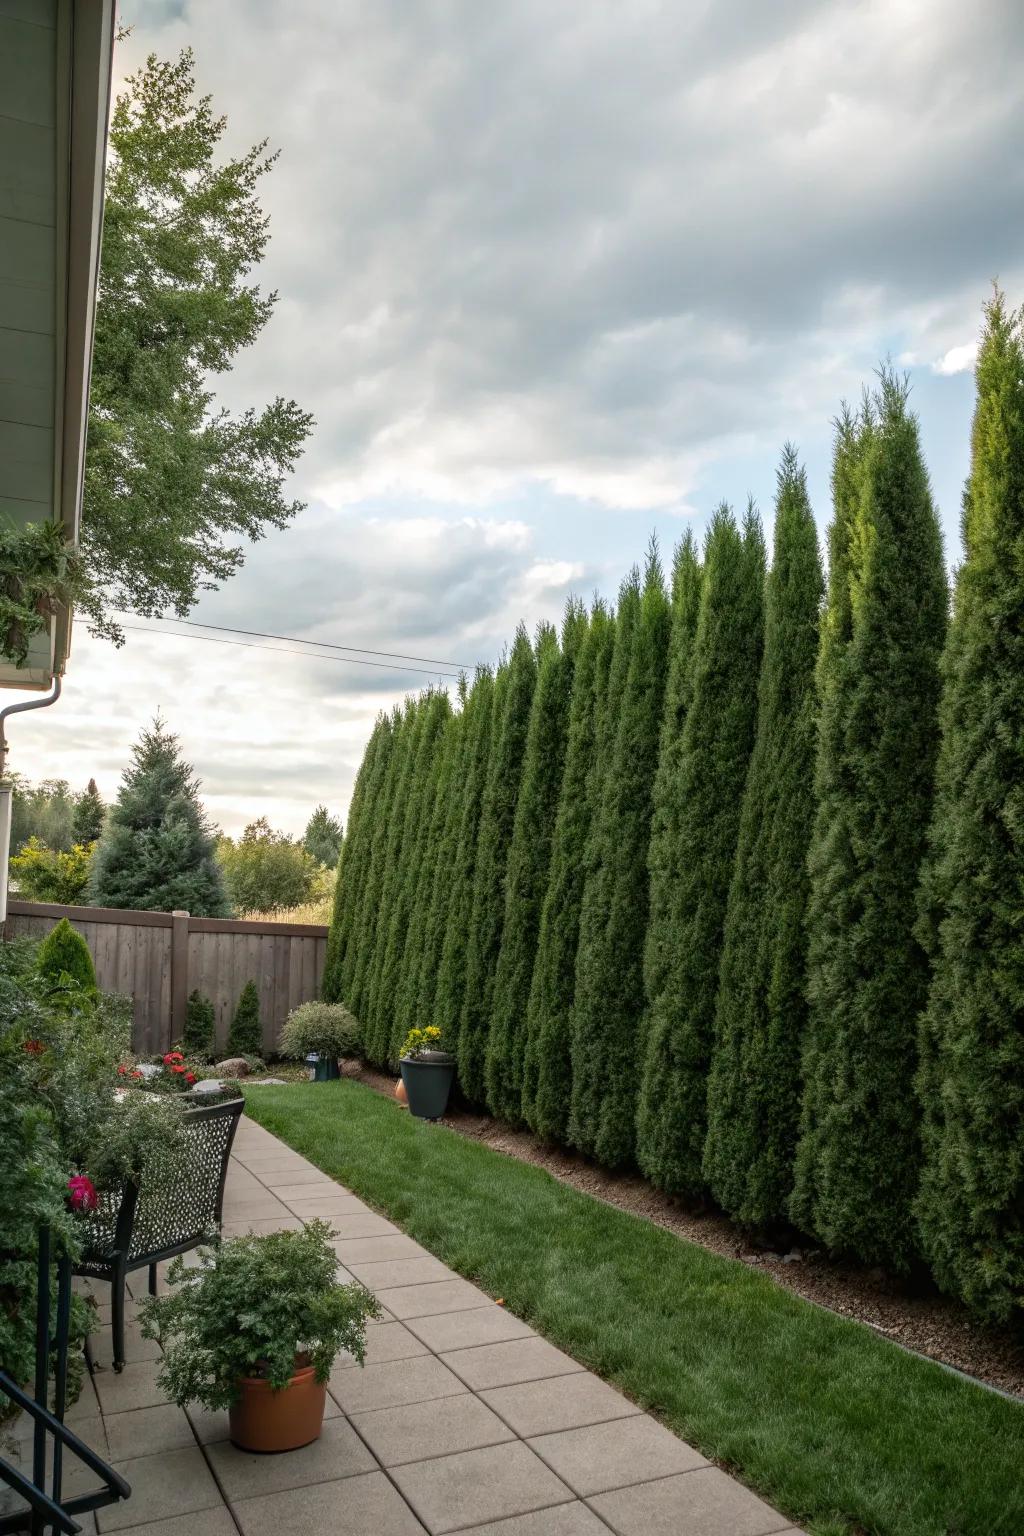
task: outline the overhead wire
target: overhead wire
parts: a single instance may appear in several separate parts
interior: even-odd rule
[[[248,630],[233,626],[226,626],[173,617],[161,621],[186,626],[190,628],[214,630],[226,634],[289,642],[345,652],[358,652],[365,655],[436,664],[441,667],[469,672],[473,670],[473,665],[403,653],[393,653],[364,646],[352,646],[295,636]],[[126,628],[140,626],[122,625]],[[152,631],[157,633],[166,631]]]
[[[388,662],[374,662],[351,656],[334,656],[303,649],[278,645],[263,645],[252,641],[224,639],[210,635],[194,634],[185,634],[172,630],[160,630],[145,626],[121,623],[122,629],[145,634],[254,649],[258,649],[279,654],[290,654],[342,664],[361,665],[393,672],[412,673],[430,676],[444,676],[456,678],[462,675],[460,671],[445,670],[439,667],[431,668],[392,665]],[[300,644],[315,644],[318,642],[303,642],[300,637],[288,637],[299,639]],[[374,652],[385,656],[389,653]]]

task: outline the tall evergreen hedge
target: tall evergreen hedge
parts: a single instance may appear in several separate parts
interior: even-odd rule
[[[543,903],[547,888],[553,835],[563,772],[574,666],[587,621],[584,607],[575,599],[569,602],[562,626],[561,646],[552,629],[542,631],[537,644],[538,671],[527,737],[521,789],[517,805],[505,887],[505,916],[485,1062],[486,1101],[492,1113],[516,1124],[523,1119],[523,1082],[527,1032],[527,1014]]]
[[[604,783],[597,830],[598,857],[604,870],[602,921],[595,925],[593,944],[578,955],[573,1050],[573,1066],[586,1060],[589,1095],[585,1122],[573,1096],[577,1146],[611,1168],[631,1162],[634,1152],[635,1107],[644,1005],[643,957],[649,898],[648,855],[652,797],[666,679],[670,610],[656,544],[651,544],[609,766]]]
[[[321,986],[321,995],[325,1001],[335,1002],[344,1000],[344,978],[353,938],[353,928],[359,912],[368,871],[368,848],[377,811],[376,798],[391,726],[389,718],[383,714],[377,719],[357,774],[338,863],[338,869]]]
[[[820,781],[829,788],[816,819],[811,853],[808,1050],[792,1212],[796,1221],[832,1250],[899,1269],[910,1264],[916,1245],[912,1208],[920,1168],[918,1111],[912,1091],[917,1023],[927,995],[928,963],[914,932],[916,895],[930,816],[938,738],[939,660],[946,628],[948,596],[941,540],[905,382],[884,370],[862,459],[858,504],[853,522],[850,580],[850,639],[835,661],[834,697],[822,710]]]
[[[449,839],[439,875],[447,862],[451,887],[446,900],[436,891],[435,911],[443,905],[447,910],[430,1021],[440,1027],[446,1048],[457,1055],[461,1019],[466,992],[466,967],[477,854],[478,832],[492,739],[498,678],[487,668],[478,671],[466,705],[465,740],[461,784],[456,788],[458,816],[448,823]],[[498,674],[503,679],[508,668],[502,668]]]
[[[480,822],[467,955],[466,989],[458,1042],[458,1078],[462,1090],[469,1102],[482,1105],[486,1100],[485,1062],[494,998],[494,986],[503,933],[505,909],[505,881],[521,781],[532,701],[537,677],[537,659],[524,626],[519,626],[509,659],[505,687],[495,695],[502,707],[492,746]]]
[[[571,1025],[585,868],[585,856],[601,778],[597,748],[606,700],[616,622],[599,600],[593,607],[574,672],[565,762],[554,831],[548,883],[542,910],[536,955],[527,1010],[527,1036],[524,1058],[522,1099],[523,1115],[531,1128],[546,1139],[565,1140],[571,1089]]]
[[[924,1250],[941,1285],[994,1321],[1020,1316],[1024,1301],[1024,951],[1020,927],[1024,884],[1024,314],[1009,312],[999,293],[990,302],[978,362],[971,467],[962,523],[966,558],[957,578],[954,612],[945,653],[937,795],[919,930],[933,959],[933,977],[922,1029],[919,1092],[923,1106],[923,1176],[916,1208]]]
[[[754,736],[757,682],[762,649],[765,552],[759,521],[750,510],[741,533],[726,506],[714,514],[706,543],[700,613],[694,649],[692,696],[683,729],[677,791],[680,802],[673,866],[677,871],[671,936],[667,937],[661,988],[652,998],[637,1117],[637,1150],[641,1169],[661,1188],[698,1200],[704,1193],[702,1159],[706,1122],[706,1085],[712,1047],[724,918],[735,853],[742,796]]]
[[[392,713],[391,748],[387,755],[378,793],[375,799],[375,812],[371,838],[368,845],[368,866],[365,890],[353,927],[355,960],[348,994],[343,987],[342,999],[361,1023],[367,1015],[377,942],[380,935],[378,919],[389,863],[394,857],[401,819],[393,813],[409,749],[414,716],[411,701],[406,701],[405,707]]]
[[[704,1176],[717,1202],[742,1225],[762,1230],[782,1229],[787,1219],[799,1115],[801,1056],[805,1026],[807,859],[815,807],[813,789],[816,713],[815,674],[823,580],[816,530],[803,471],[792,446],[786,446],[778,476],[772,565],[766,581],[764,648],[758,699],[757,732],[744,794],[738,845],[726,916],[713,1054],[708,1085],[708,1133],[703,1160]]]

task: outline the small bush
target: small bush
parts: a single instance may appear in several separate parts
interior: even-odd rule
[[[313,1052],[328,1058],[362,1056],[362,1042],[360,1024],[344,1005],[310,1000],[291,1011],[281,1032],[279,1048],[282,1055],[294,1059],[301,1059]]]
[[[243,988],[229,1032],[227,1042],[228,1056],[262,1056],[263,1043],[258,991],[255,981],[251,980]]]
[[[40,944],[37,957],[37,968],[40,975],[57,981],[63,976],[69,976],[85,990],[94,993],[97,986],[95,970],[87,943],[66,919],[61,919]]]
[[[185,1024],[182,1042],[186,1054],[196,1057],[208,1058],[213,1051],[214,1043],[215,1017],[213,1003],[194,989],[188,998]]]

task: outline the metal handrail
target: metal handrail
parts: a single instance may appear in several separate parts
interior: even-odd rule
[[[131,1495],[129,1483],[62,1423],[66,1406],[72,1270],[69,1256],[62,1253],[57,1260],[58,1277],[56,1339],[50,1339],[50,1287],[51,1235],[48,1227],[39,1230],[38,1251],[35,1371],[34,1395],[30,1396],[10,1375],[0,1369],[0,1391],[33,1419],[32,1477],[0,1457],[0,1479],[24,1499],[30,1508],[0,1518],[0,1536],[27,1529],[37,1536],[50,1529],[74,1536],[81,1530],[72,1515],[100,1508]],[[102,1487],[70,1499],[62,1498],[63,1454],[65,1447],[101,1479]],[[48,1388],[53,1342],[56,1346],[53,1413],[48,1408]],[[48,1435],[54,1437],[50,1485],[47,1492],[46,1457]]]

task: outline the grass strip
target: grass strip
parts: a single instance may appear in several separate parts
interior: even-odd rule
[[[1024,1408],[888,1344],[864,1325],[837,1317],[779,1288],[769,1278],[559,1183],[546,1172],[412,1117],[364,1085],[342,1082],[261,1088],[247,1097],[247,1113],[322,1169],[381,1210],[450,1267],[480,1285],[564,1351],[618,1387],[816,1536],[1018,1536],[1024,1529]]]

